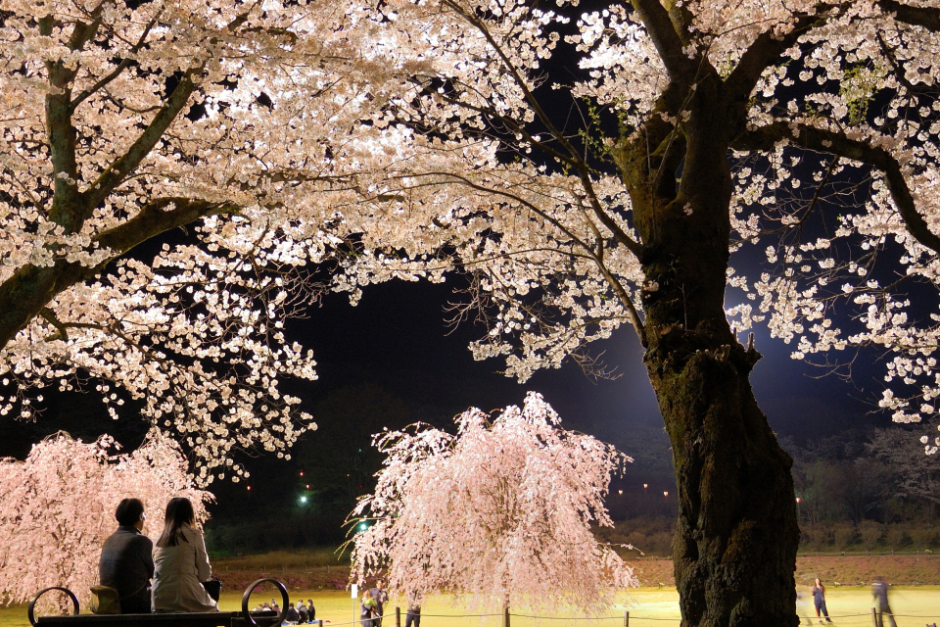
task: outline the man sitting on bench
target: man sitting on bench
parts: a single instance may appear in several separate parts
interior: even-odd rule
[[[125,498],[119,504],[114,515],[120,527],[104,542],[99,563],[100,585],[117,589],[120,601],[121,614],[149,613],[151,609],[151,594],[150,581],[154,573],[154,564],[152,556],[153,546],[152,542],[142,531],[146,518],[142,502],[135,498]]]

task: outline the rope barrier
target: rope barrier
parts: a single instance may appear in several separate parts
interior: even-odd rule
[[[349,622],[340,623],[336,623],[324,620],[323,622],[325,623],[329,623],[329,627],[340,627],[346,625],[352,625],[359,624],[360,621],[358,620],[353,621]]]
[[[510,617],[517,617],[544,620],[568,620],[572,621],[581,620],[618,620],[622,621],[624,618],[623,614],[620,615],[599,617],[570,617],[548,616],[543,616],[529,615],[510,613]]]
[[[524,618],[538,620],[585,621],[624,620],[623,614],[617,615],[597,617],[568,617],[531,615],[510,613],[510,617]],[[421,613],[422,618],[479,618],[502,617],[504,613],[466,614],[427,614]],[[377,618],[394,620],[394,614],[385,614],[380,617],[374,617],[370,619],[361,619],[340,623],[330,622],[328,627],[343,627],[349,625],[358,625],[364,620],[373,620]],[[631,622],[640,620],[645,621],[680,621],[680,617],[669,618],[657,617],[647,617],[630,613]],[[930,615],[920,615],[900,614],[894,613],[894,618],[901,618],[940,619],[940,614]],[[861,613],[857,614],[830,615],[830,619],[863,618],[871,617],[870,613]],[[810,621],[819,620],[809,616]]]
[[[504,615],[502,613],[480,614],[446,614],[442,615],[434,614],[429,614],[421,613],[422,618],[428,617],[437,618],[465,618],[488,617],[499,617]],[[510,616],[520,616],[515,614],[510,614]]]

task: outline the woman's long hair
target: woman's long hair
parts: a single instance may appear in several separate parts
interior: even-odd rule
[[[167,505],[164,530],[156,543],[158,547],[164,547],[177,546],[180,538],[187,541],[181,532],[181,527],[185,524],[193,525],[194,519],[194,509],[189,499],[182,497],[178,497],[170,500]]]

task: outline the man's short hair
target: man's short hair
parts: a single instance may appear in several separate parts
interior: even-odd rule
[[[115,514],[115,518],[121,526],[133,526],[141,519],[141,515],[144,511],[144,507],[141,501],[136,498],[124,498],[118,505]]]

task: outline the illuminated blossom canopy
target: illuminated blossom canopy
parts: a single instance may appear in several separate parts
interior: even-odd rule
[[[401,147],[401,158],[387,169],[371,217],[379,223],[361,238],[362,253],[346,261],[344,290],[399,276],[460,270],[473,281],[455,317],[483,323],[487,334],[471,346],[476,358],[504,358],[506,373],[525,382],[539,368],[553,368],[572,358],[599,375],[608,372],[587,350],[625,325],[635,329],[670,438],[678,485],[679,521],[673,555],[684,625],[796,625],[793,567],[799,538],[789,456],[780,449],[747,379],[761,356],[748,333],[758,323],[793,347],[793,358],[850,362],[857,350],[888,354],[883,406],[901,423],[933,414],[940,389],[935,353],[939,334],[937,283],[940,106],[937,99],[939,7],[930,1],[868,0],[848,3],[631,0],[582,9],[562,0],[557,11],[520,0],[389,1],[381,3],[382,47],[393,65],[420,58],[434,67],[415,70],[414,89],[388,103],[388,123],[428,132]],[[922,437],[928,454],[940,445],[936,433]]]
[[[284,336],[284,322],[317,300],[323,289],[303,266],[328,261],[345,240],[337,221],[344,205],[368,200],[373,191],[351,180],[345,173],[366,171],[393,153],[401,133],[370,122],[391,86],[385,66],[361,51],[360,41],[372,28],[363,9],[343,3],[196,1],[162,2],[0,0],[0,221],[0,414],[35,420],[45,390],[94,389],[113,417],[138,412],[156,429],[175,435],[196,456],[198,481],[245,477],[232,454],[251,447],[286,455],[288,447],[314,423],[295,398],[279,391],[283,378],[315,379],[313,353]]]
[[[353,524],[369,523],[353,537],[352,578],[360,582],[386,569],[390,590],[403,595],[448,592],[475,608],[559,611],[574,607],[596,614],[610,609],[616,590],[639,585],[631,570],[611,547],[597,543],[590,525],[613,526],[604,502],[612,474],[630,459],[595,438],[561,429],[559,415],[537,394],[530,392],[522,408],[510,405],[494,419],[474,408],[456,417],[457,436],[421,425],[377,436],[376,445],[386,456],[374,494],[363,497],[352,514]]]

